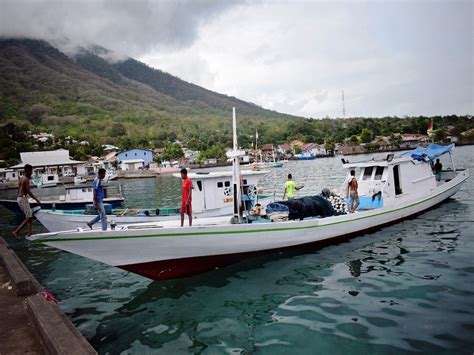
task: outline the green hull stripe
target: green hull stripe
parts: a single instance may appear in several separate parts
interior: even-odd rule
[[[403,207],[398,208],[372,215],[355,218],[348,220],[333,222],[321,225],[320,224],[297,227],[281,227],[261,229],[219,231],[175,233],[151,234],[147,235],[117,236],[119,235],[103,237],[87,237],[69,238],[65,239],[59,238],[43,240],[36,240],[32,242],[39,243],[61,242],[76,241],[82,241],[91,240],[98,241],[102,240],[119,239],[145,238],[160,237],[191,236],[207,235],[228,234],[260,233],[263,232],[273,232],[293,230],[300,230],[317,228],[346,223],[379,216],[405,209],[418,205],[432,199],[457,187],[468,178],[467,178],[445,191],[433,196]]]

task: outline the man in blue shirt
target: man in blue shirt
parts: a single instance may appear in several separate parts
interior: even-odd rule
[[[101,168],[98,172],[98,176],[94,179],[93,184],[93,204],[95,209],[97,210],[98,214],[95,218],[87,223],[88,227],[92,228],[93,224],[101,220],[102,228],[103,231],[107,230],[107,219],[105,211],[103,204],[104,192],[102,184],[102,181],[105,177],[106,173],[105,169]]]

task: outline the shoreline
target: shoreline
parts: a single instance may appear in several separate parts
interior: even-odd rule
[[[0,235],[0,277],[3,285],[0,291],[0,303],[4,306],[0,308],[2,323],[0,327],[0,353],[27,353],[31,352],[42,354],[98,354],[85,338],[61,310],[53,296],[44,289],[2,237]]]

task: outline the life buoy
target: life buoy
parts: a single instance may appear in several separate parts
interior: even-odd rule
[[[251,200],[255,200],[257,196],[257,187],[254,185],[248,185],[247,188],[247,195]]]

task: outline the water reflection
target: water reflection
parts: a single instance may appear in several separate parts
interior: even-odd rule
[[[254,258],[204,274],[180,280],[153,282],[135,275],[73,255],[42,246],[31,245],[23,241],[14,244],[20,255],[44,286],[61,300],[61,307],[100,353],[255,353],[397,353],[412,352],[435,353],[471,353],[474,346],[472,335],[474,328],[474,234],[472,230],[474,184],[471,178],[455,198],[416,218],[380,230],[375,233],[324,246],[311,246]],[[338,187],[341,180],[340,162],[333,159],[321,159],[309,163],[291,162],[281,169],[276,169],[264,179],[265,190],[281,196],[283,183],[288,173],[292,172],[297,181],[306,184],[301,194],[317,193],[324,187]],[[169,206],[179,202],[179,179],[170,176],[153,179],[123,181],[127,204],[138,207]],[[0,209],[2,234],[17,222],[8,212]],[[472,147],[457,149],[463,162],[472,167]]]

